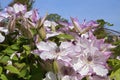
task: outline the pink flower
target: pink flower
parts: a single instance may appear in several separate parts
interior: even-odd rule
[[[46,76],[43,80],[82,80],[77,78],[78,77],[66,75],[64,76],[61,74],[55,74],[52,72],[48,72],[47,71]]]
[[[14,4],[13,7],[9,7],[5,8],[5,12],[1,13],[0,14],[0,21],[2,21],[4,19],[14,16],[18,16],[25,13],[27,10],[26,6],[25,6],[21,4]]]
[[[34,9],[25,13],[24,17],[27,18],[31,19],[32,22],[36,23],[39,19],[39,15],[37,9]]]
[[[44,60],[51,59],[61,60],[67,62],[71,61],[70,60],[69,56],[66,56],[71,52],[67,50],[65,50],[69,47],[73,45],[72,44],[68,42],[63,42],[59,45],[61,46],[57,46],[57,44],[53,42],[49,41],[45,42],[41,41],[41,42],[36,44],[37,47],[39,51],[43,51],[40,53],[40,57]]]
[[[0,22],[5,19],[9,17],[10,17],[12,16],[7,13],[1,13],[0,11]]]
[[[75,29],[76,29],[76,31],[80,33],[84,33],[92,29],[97,27],[99,24],[97,22],[93,21],[85,22],[84,20],[84,23],[80,24],[78,19],[76,18],[71,18],[73,24]]]
[[[6,12],[11,15],[15,14],[19,14],[20,13],[24,14],[27,10],[26,6],[25,6],[21,4],[17,3],[12,6],[14,7],[9,7],[5,9]]]
[[[96,41],[97,40],[92,40],[81,38],[80,39],[79,38],[75,44],[77,46],[81,47],[81,52],[80,50],[79,54],[74,57],[73,57],[72,61],[72,65],[75,71],[76,71],[82,75],[83,76],[90,75],[95,73],[97,75],[102,76],[106,76],[108,72],[108,69],[106,67],[106,61],[108,58],[108,56],[104,55],[101,51],[98,46],[95,46],[97,45],[95,44],[100,45],[96,43]]]
[[[108,72],[108,69],[106,67],[104,62],[106,61],[104,61],[105,59],[104,60],[105,56],[99,53],[95,54],[86,53],[88,54],[82,53],[84,54],[79,55],[79,57],[75,59],[73,59],[73,67],[75,70],[76,71],[82,75],[83,76],[90,75],[95,73],[100,76],[106,76]]]
[[[102,77],[95,75],[91,76],[90,75],[88,79],[91,80],[110,80],[110,78],[108,76]]]

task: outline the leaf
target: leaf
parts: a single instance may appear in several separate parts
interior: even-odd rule
[[[23,45],[23,47],[27,55],[29,55],[29,54],[31,50],[31,49],[29,45]]]
[[[110,66],[114,69],[116,69],[118,65],[119,66],[120,64],[120,60],[116,59],[109,59],[108,62],[109,66]],[[119,68],[120,67],[118,67],[118,68]]]
[[[12,73],[19,74],[19,70],[13,66],[12,65],[8,65],[8,66],[3,67],[8,70]]]
[[[12,60],[18,61],[19,60],[17,56],[18,55],[14,55],[12,58]]]
[[[29,45],[23,45],[23,47],[26,51],[30,51],[31,49]]]
[[[6,64],[8,61],[9,59],[10,61],[10,57],[6,56],[2,56],[1,58],[0,56],[0,63],[2,63]]]
[[[8,80],[6,76],[3,74],[1,74],[0,79],[3,80]]]
[[[111,73],[110,78],[113,80],[113,79],[116,80],[120,80],[120,68],[118,69],[114,72],[114,71]]]
[[[120,60],[116,59],[110,59],[109,58],[108,63],[110,67],[111,65],[112,69],[111,71],[112,71],[110,75],[110,78],[116,80],[120,80]]]
[[[59,69],[58,65],[56,61],[54,61],[53,64],[53,68],[55,73],[58,73]]]
[[[68,34],[61,34],[57,36],[57,38],[64,39],[68,39],[69,40],[74,39],[74,37]]]
[[[42,80],[43,76],[44,78],[44,73],[45,73],[43,69],[40,65],[41,64],[36,65],[38,64],[35,64],[31,65],[31,76],[30,80]]]
[[[9,55],[10,55],[16,51],[12,49],[9,47],[3,51],[5,53]]]
[[[24,63],[14,63],[14,65],[18,68],[19,68],[20,71],[26,64]]]
[[[19,46],[16,44],[15,44],[11,46],[11,49],[14,50],[19,50]]]
[[[2,73],[3,69],[0,65],[0,76]]]
[[[23,79],[28,72],[29,71],[25,68],[21,70],[19,76],[19,77],[23,77]]]

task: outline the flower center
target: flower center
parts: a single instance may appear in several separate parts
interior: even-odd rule
[[[92,61],[92,57],[90,55],[89,57],[88,55],[87,60],[91,62]]]
[[[59,53],[60,52],[60,48],[58,46],[55,51],[57,52],[55,53]]]

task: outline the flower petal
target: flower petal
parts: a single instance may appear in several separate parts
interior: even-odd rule
[[[89,69],[90,67],[86,65],[85,66],[81,68],[81,70],[77,71],[83,76],[88,74],[90,70]]]
[[[49,52],[44,51],[44,52],[41,53],[40,56],[43,60],[52,59],[53,59],[57,56]]]
[[[93,67],[93,71],[98,75],[101,76],[106,76],[108,72],[108,71],[105,67],[105,66],[98,64],[93,66],[91,67]]]
[[[0,42],[3,42],[5,38],[0,32]]]

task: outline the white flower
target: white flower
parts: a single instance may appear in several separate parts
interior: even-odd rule
[[[5,38],[0,32],[0,43],[4,41],[5,39]]]
[[[31,19],[33,23],[34,22],[35,22],[39,20],[39,15],[37,9],[36,9],[29,11],[25,13],[24,17],[27,18]]]
[[[95,75],[91,76],[90,75],[88,79],[91,80],[110,80],[110,78],[108,76],[102,77]]]
[[[6,33],[4,34],[8,34],[8,32],[9,32],[7,28],[3,27],[0,27],[0,31]]]
[[[46,39],[50,38],[51,37],[57,36],[58,35],[63,33],[60,32],[50,32],[52,33],[47,33],[46,35]]]
[[[48,21],[47,19],[44,23],[45,28],[46,27],[57,26],[58,24],[53,21]]]
[[[82,79],[77,79],[77,77],[73,76],[71,76],[67,75],[63,76],[60,74],[55,74],[52,72],[48,72],[47,71],[46,76],[43,80],[80,80]]]
[[[9,17],[12,16],[7,13],[1,13],[0,11],[0,21],[4,20],[4,19]]]
[[[108,72],[107,68],[105,66],[105,56],[104,56],[98,52],[97,54],[89,54],[91,53],[85,54],[81,54],[78,59],[74,61],[74,58],[73,61],[73,66],[74,70],[81,74],[83,76],[90,75],[94,73],[95,73],[100,76],[106,76]]]
[[[49,72],[47,73],[46,74],[46,78],[42,79],[45,80],[57,80],[57,79],[54,73],[53,72]]]
[[[26,7],[24,5],[20,4],[14,4],[13,7],[14,13],[25,12],[26,11]]]
[[[68,42],[62,42],[59,47],[58,47],[56,43],[49,41],[47,42],[41,42],[37,44],[36,45],[38,49],[39,50],[43,52],[40,53],[40,57],[45,60],[48,59],[54,59],[61,60],[69,62],[70,60],[70,58],[66,55],[68,55],[70,51],[65,49],[69,48],[68,47],[72,46],[72,44]]]
[[[99,49],[95,44],[94,46],[95,41],[94,40],[90,41],[86,39],[82,38],[81,38],[76,42],[76,46],[80,46],[81,47],[81,51],[79,55],[78,55],[74,58],[73,59],[72,63],[74,70],[81,74],[83,76],[90,75],[94,73],[95,73],[100,76],[106,76],[108,72],[107,68],[105,67],[106,61],[106,57],[108,56],[105,56],[102,52],[101,53]]]

